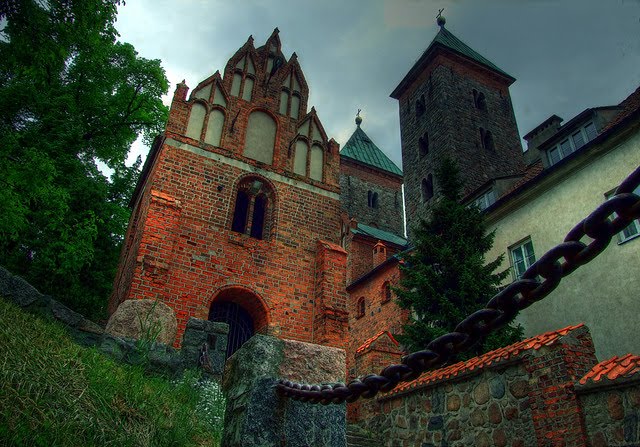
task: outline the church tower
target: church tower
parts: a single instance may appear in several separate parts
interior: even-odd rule
[[[179,345],[189,317],[227,322],[230,326],[228,355],[256,332],[326,345],[343,346],[346,338],[346,252],[340,247],[341,211],[339,188],[340,157],[338,144],[327,136],[314,108],[308,111],[308,86],[295,53],[287,60],[281,51],[278,29],[257,49],[251,36],[228,62],[222,74],[218,71],[198,84],[189,94],[184,80],[175,90],[166,129],[152,147],[131,203],[133,210],[109,307],[111,313],[124,299],[159,299],[174,309],[179,324],[175,345]]]
[[[516,80],[461,41],[446,28],[444,17],[438,17],[439,31],[431,43],[395,89],[390,96],[399,101],[402,153],[404,169],[407,225],[409,235],[438,195],[438,181],[435,170],[443,156],[449,157],[457,163],[464,181],[463,201],[470,201],[485,198],[489,201],[494,200],[520,176],[524,167],[520,140],[509,93],[509,86]]]

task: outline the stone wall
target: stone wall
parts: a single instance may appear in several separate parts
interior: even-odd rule
[[[439,445],[458,446],[536,446],[536,438],[531,414],[527,371],[522,363],[488,371],[481,374],[450,381],[430,388],[425,388],[390,398],[382,399],[378,402],[382,411],[364,424],[367,429],[376,432],[379,438],[387,440],[387,446],[412,446],[421,445],[427,447]]]
[[[49,296],[42,294],[23,279],[0,267],[0,298],[8,299],[26,311],[47,319],[52,319],[64,325],[73,339],[84,346],[92,346],[115,359],[128,364],[142,365],[151,370],[170,376],[178,376],[187,368],[202,368],[204,374],[220,380],[225,363],[228,328],[227,324],[201,320],[192,318],[188,321],[182,342],[182,350],[177,350],[170,346],[150,340],[140,340],[114,336],[105,332],[104,328],[81,315]]]
[[[597,363],[589,331],[583,324],[540,335],[478,357],[427,373],[412,382],[399,385],[396,389],[375,399],[358,402],[357,422],[361,428],[371,433],[389,447],[420,446],[554,446],[637,446],[640,438],[640,357],[629,355]]]

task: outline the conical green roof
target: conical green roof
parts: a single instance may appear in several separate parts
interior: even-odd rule
[[[504,77],[508,80],[510,85],[516,79],[502,70],[493,63],[460,40],[443,26],[441,26],[439,31],[425,51],[390,95],[393,98],[398,99],[400,96],[427,64],[430,59],[435,53],[436,48],[444,48],[458,54],[484,66]]]
[[[356,161],[391,173],[397,175],[402,176],[402,171],[381,151],[358,125],[354,132],[340,152],[340,156],[352,159]]]

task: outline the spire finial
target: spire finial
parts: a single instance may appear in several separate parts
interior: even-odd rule
[[[436,17],[438,26],[442,27],[441,28],[445,26],[446,20],[444,16],[442,16],[442,11],[443,13],[444,9],[445,8],[440,9],[437,16]]]
[[[360,115],[361,109],[358,109],[357,114],[355,120],[356,125],[359,127],[362,122],[362,117],[360,117]]]

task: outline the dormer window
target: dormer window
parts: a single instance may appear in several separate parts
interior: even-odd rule
[[[231,95],[242,98],[247,101],[251,101],[255,79],[255,67],[249,55],[246,55],[236,63],[234,71],[231,89]]]
[[[492,189],[490,189],[475,199],[472,203],[476,205],[481,211],[487,208],[496,202],[495,193]]]
[[[593,122],[590,122],[585,125],[577,129],[554,146],[547,150],[547,155],[550,166],[555,164],[572,153],[578,150],[597,136],[597,131]]]
[[[301,88],[295,72],[293,72],[288,74],[282,84],[281,89],[279,112],[283,115],[287,115],[293,118],[298,118],[300,113],[301,93],[300,94]]]

